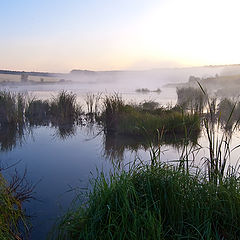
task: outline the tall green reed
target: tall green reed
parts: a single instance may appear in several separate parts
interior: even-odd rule
[[[209,180],[214,182],[217,184],[221,182],[229,166],[230,157],[232,151],[237,148],[231,148],[231,142],[233,133],[235,132],[237,128],[239,123],[239,119],[234,122],[232,120],[234,114],[236,103],[234,103],[228,110],[229,115],[225,118],[224,125],[221,125],[222,121],[221,117],[224,113],[222,115],[222,110],[220,107],[218,111],[216,111],[216,99],[211,99],[207,97],[207,114],[205,114],[203,118],[204,130],[206,134],[208,140],[208,144],[209,156],[205,157],[208,168],[208,174]],[[198,83],[203,93],[207,96],[207,94],[200,84]]]

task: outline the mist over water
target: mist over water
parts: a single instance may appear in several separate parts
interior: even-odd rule
[[[123,98],[130,101],[137,101],[137,102],[151,99],[157,101],[164,105],[168,103],[171,104],[176,104],[176,98],[175,89],[164,88],[165,85],[171,83],[183,83],[188,81],[190,75],[201,78],[211,77],[221,73],[224,69],[224,67],[194,67],[192,68],[160,69],[156,69],[145,71],[122,71],[94,72],[88,71],[72,72],[68,74],[54,75],[54,78],[65,80],[60,84],[50,83],[44,84],[29,84],[7,85],[1,86],[1,89],[17,92],[24,92],[41,99],[47,99],[61,90],[67,90],[76,93],[80,101],[88,93],[97,93],[110,94],[115,92],[122,94]],[[140,89],[142,88],[146,88],[153,91],[159,88],[163,91],[159,95],[159,93],[142,94],[136,93],[136,89]],[[31,80],[32,76],[29,76],[29,80]]]

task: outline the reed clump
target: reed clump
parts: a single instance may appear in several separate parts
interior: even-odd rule
[[[10,124],[14,125],[23,124],[24,122],[24,112],[26,101],[26,96],[23,94],[17,94],[6,91],[0,91],[0,122],[1,126],[6,124]]]
[[[128,171],[113,172],[109,177],[101,173],[93,183],[93,189],[89,192],[87,201],[76,209],[68,212],[61,220],[58,226],[58,239],[117,239],[121,240],[130,239],[201,239],[207,240],[214,239],[238,239],[240,232],[240,186],[239,179],[233,175],[225,176],[221,184],[217,185],[210,181],[207,181],[202,175],[198,174],[193,175],[180,168],[176,168],[162,164],[148,165],[142,165],[133,167]]]
[[[101,114],[100,102],[101,98],[101,93],[93,94],[95,93],[88,93],[85,97],[85,101],[87,109],[86,118],[86,120],[91,122],[92,123],[99,120],[99,117]]]
[[[140,108],[142,108],[144,110],[153,110],[157,108],[158,108],[159,104],[160,103],[151,100],[149,101],[144,101],[144,102],[140,104]]]
[[[31,125],[41,125],[48,124],[48,123],[50,119],[50,105],[48,101],[38,100],[34,99],[30,99],[28,103],[25,112],[26,119],[30,124]]]
[[[81,112],[81,108],[78,105],[76,101],[76,95],[72,93],[68,93],[67,91],[62,91],[56,96],[58,97],[54,97],[50,103],[50,115],[60,121],[70,120],[75,121],[77,121],[79,116]]]
[[[109,132],[107,133],[112,133],[116,130],[118,122],[119,122],[119,115],[126,110],[125,104],[122,98],[117,94],[115,94],[111,96],[106,96],[104,100],[103,101],[103,105],[104,111],[101,117],[101,119],[105,127],[105,131]]]
[[[135,92],[140,93],[148,93],[151,91],[147,88],[140,88],[135,90],[137,91]]]
[[[181,88],[177,88],[176,92],[177,92],[178,99],[177,100],[177,104],[183,108],[185,110],[187,110],[193,112],[202,113],[204,109],[204,108],[207,104],[208,96],[199,88],[187,87],[183,87]]]
[[[77,104],[76,99],[76,95],[72,93],[65,91],[61,91],[57,96],[53,98],[49,101],[38,100],[34,98],[27,100],[27,95],[18,93],[18,94],[6,91],[0,91],[0,127],[7,125],[15,126],[15,128],[22,126],[27,123],[38,125],[51,121],[60,122],[74,121],[78,121],[81,114],[83,113],[80,105]]]
[[[138,136],[147,134],[152,136],[155,134],[157,129],[161,132],[163,129],[165,133],[178,134],[186,134],[186,130],[189,136],[190,133],[199,133],[200,129],[200,118],[198,114],[194,114],[186,113],[175,108],[169,109],[165,109],[162,107],[156,108],[157,104],[153,101],[144,103],[137,107],[125,104],[122,99],[117,96],[112,96],[110,97],[106,97],[104,103],[104,110],[102,116],[102,122],[107,133],[111,133],[123,135],[127,135]]]

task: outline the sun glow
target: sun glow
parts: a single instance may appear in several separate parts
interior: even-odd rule
[[[180,62],[187,65],[212,64],[240,63],[240,33],[238,30],[238,24],[240,21],[240,16],[238,12],[240,8],[240,2],[232,0],[228,1],[205,0],[199,1],[188,0],[178,1],[174,0],[156,9],[147,15],[142,20],[140,35],[142,50],[145,54],[160,60],[163,58]]]
[[[32,8],[23,8],[24,15],[19,9],[23,6],[19,3],[17,12],[12,9],[8,3],[6,10],[0,9],[2,19],[0,23],[2,31],[2,36],[0,40],[0,60],[1,68],[8,69],[21,69],[39,71],[68,71],[75,68],[98,70],[129,69],[145,69],[161,67],[166,67],[227,64],[240,63],[240,35],[238,23],[240,23],[240,0],[150,0],[118,1],[118,4],[109,1],[103,4],[98,1],[90,3],[72,0],[64,4],[57,4],[59,10],[55,10],[56,6],[50,1],[45,1],[45,7],[38,3],[32,3]]]

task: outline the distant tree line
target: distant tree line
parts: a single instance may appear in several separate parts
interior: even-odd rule
[[[7,74],[20,75],[25,74],[33,76],[38,76],[51,77],[56,75],[55,73],[41,72],[30,72],[20,71],[4,70],[0,70],[0,74]]]

